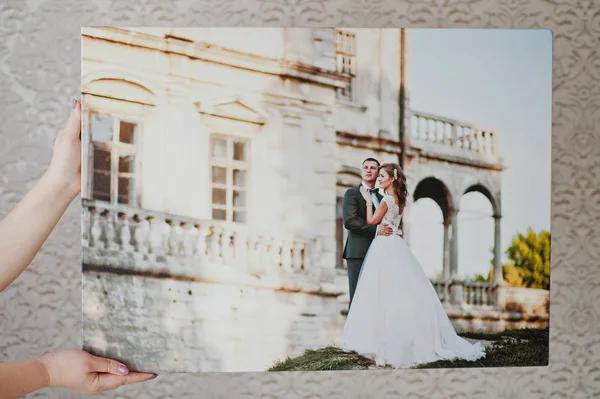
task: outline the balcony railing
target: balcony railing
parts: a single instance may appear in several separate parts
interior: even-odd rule
[[[490,307],[495,306],[496,302],[495,297],[494,287],[492,283],[478,282],[448,281],[440,280],[432,280],[432,283],[442,302],[449,303],[455,305],[468,305],[478,307]]]
[[[163,264],[168,270],[184,267],[179,274],[196,274],[203,266],[227,265],[252,273],[266,273],[270,271],[295,272],[308,271],[310,267],[310,242],[283,236],[270,236],[252,233],[247,226],[215,220],[202,220],[93,201],[83,200],[83,231],[84,263],[98,264],[107,261],[113,265],[121,260],[124,266],[133,261],[139,269],[139,263]]]
[[[480,128],[472,124],[421,112],[413,111],[411,125],[411,144],[418,146],[422,144],[434,144],[442,148],[458,150],[463,153],[493,159],[500,157],[499,140],[499,133]]]

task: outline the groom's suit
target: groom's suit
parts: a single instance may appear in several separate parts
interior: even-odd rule
[[[360,192],[362,184],[357,187],[348,189],[345,194],[343,202],[343,214],[344,226],[348,231],[348,236],[343,253],[343,258],[347,260],[350,297],[350,306],[354,295],[363,261],[370,245],[376,235],[377,229],[377,225],[371,225],[367,224],[366,217],[367,216],[366,203]],[[383,197],[377,192],[374,193],[380,203]],[[375,200],[373,203],[373,210],[375,213]]]

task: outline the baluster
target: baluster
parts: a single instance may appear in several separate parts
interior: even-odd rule
[[[209,255],[212,262],[222,262],[221,249],[220,240],[220,236],[222,232],[222,228],[213,225],[212,229],[212,233],[210,237],[210,253]]]
[[[101,242],[102,230],[100,215],[97,209],[94,209],[91,214],[90,229],[90,247],[103,248],[103,243]]]
[[[262,237],[261,235],[260,240],[258,245],[259,245],[260,256],[259,259],[260,259],[259,266],[261,269],[268,269],[269,267],[269,239],[266,237]]]
[[[186,258],[191,258],[194,254],[194,248],[198,239],[199,230],[193,225],[186,224],[186,228],[184,229],[182,242],[183,254]]]
[[[487,150],[487,142],[486,144],[487,138],[487,134],[486,132],[482,130],[480,134],[480,152],[486,152]]]
[[[114,217],[111,213],[107,213],[105,217],[105,233],[106,247],[108,250],[115,251],[119,248],[117,241],[117,236]]]
[[[138,219],[136,223],[135,222],[133,238],[134,236],[134,249],[138,252],[144,254],[148,253],[148,241],[150,229],[150,222],[146,219]]]
[[[440,143],[446,144],[448,140],[447,127],[447,123],[444,121],[440,121],[441,131]]]
[[[480,152],[486,152],[487,150],[487,142],[486,144],[487,138],[487,132],[486,132],[482,130],[481,133],[481,137],[480,139],[481,143]]]
[[[182,227],[180,222],[173,221],[170,227],[170,233],[168,237],[168,253],[173,256],[180,256],[182,249],[184,231]]]
[[[278,240],[274,238],[271,240],[270,251],[270,265],[275,269],[279,269],[281,266],[281,240]]]
[[[210,232],[209,226],[203,224],[199,226],[198,231],[198,236],[195,245],[195,257],[203,263],[208,257],[208,251],[207,238]]]
[[[268,270],[269,270],[273,267],[271,263],[273,259],[271,252],[271,250],[273,239],[272,239],[268,237],[262,237],[262,246],[261,261],[261,265]]]
[[[233,255],[232,238],[233,232],[228,228],[224,230],[221,239],[221,246],[223,262],[226,264],[231,266],[233,263]]]
[[[260,237],[255,234],[251,234],[249,240],[249,244],[248,244],[250,255],[250,267],[253,269],[258,269],[260,266],[261,254],[260,241]]]
[[[454,146],[458,146],[459,145],[458,134],[458,126],[456,123],[452,123],[450,124],[451,132],[450,145]]]
[[[168,231],[165,227],[166,222],[158,218],[153,217],[150,221],[150,228],[148,240],[149,248],[149,252],[158,255],[164,255],[166,247],[165,242],[165,233]]]
[[[248,261],[248,237],[246,233],[242,232],[236,232],[233,239],[234,249],[234,261],[237,266],[241,268],[247,268],[249,262]]]
[[[306,243],[305,242],[302,251],[302,269],[305,270],[310,270],[311,268],[312,263],[311,254],[311,249],[310,244]]]
[[[292,258],[293,268],[299,272],[302,268],[302,251],[304,247],[304,243],[299,241],[294,243],[293,250],[293,254]]]
[[[120,245],[123,250],[128,252],[132,250],[131,239],[131,231],[129,223],[129,219],[128,215],[124,214],[118,219],[120,221],[119,240]]]
[[[289,240],[284,240],[283,243],[281,251],[281,262],[283,269],[287,270],[291,270],[292,268],[292,242]]]

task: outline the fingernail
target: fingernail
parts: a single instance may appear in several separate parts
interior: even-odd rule
[[[127,367],[123,365],[119,365],[117,370],[120,374],[124,375],[128,374],[128,370],[129,371]]]
[[[76,108],[77,100],[74,98],[72,98],[72,108],[74,109]]]
[[[151,380],[157,378],[158,376],[159,375],[155,374],[148,379]]]

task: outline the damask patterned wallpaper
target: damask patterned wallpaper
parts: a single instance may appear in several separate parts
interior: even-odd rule
[[[588,398],[600,396],[600,268],[596,262],[600,257],[600,28],[600,2],[594,0],[249,0],[159,1],[89,0],[4,0],[0,2],[0,213],[3,217],[36,181],[50,160],[53,139],[70,111],[70,97],[79,93],[80,71],[80,26],[88,25],[143,26],[302,26],[509,28],[550,28],[554,30],[552,213],[551,364],[548,368],[467,370],[436,370],[270,374],[161,375],[155,381],[106,393],[104,397],[127,398],[444,398]],[[79,200],[75,201],[30,268],[0,298],[0,361],[33,357],[49,350],[81,346],[80,254]],[[81,395],[59,390],[45,390],[30,397],[55,398],[75,398]]]

